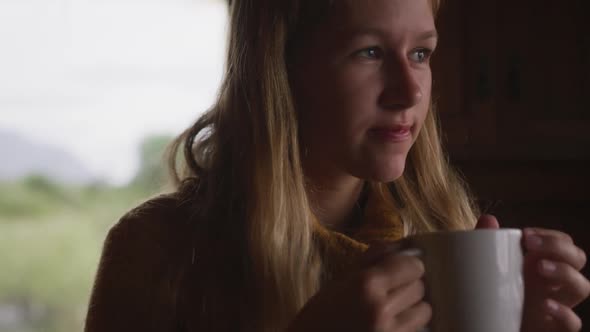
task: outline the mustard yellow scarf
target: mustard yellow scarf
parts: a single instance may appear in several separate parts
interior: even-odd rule
[[[369,186],[368,195],[360,226],[349,235],[344,234],[328,229],[316,220],[314,224],[314,233],[320,245],[324,267],[329,277],[338,276],[346,273],[357,264],[360,257],[368,248],[371,244],[389,241],[397,241],[403,237],[403,223],[394,202],[394,197],[385,185]]]

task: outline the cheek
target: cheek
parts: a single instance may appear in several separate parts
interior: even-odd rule
[[[346,141],[350,144],[357,140],[359,135],[373,119],[375,108],[370,105],[375,102],[378,94],[369,83],[372,78],[349,71],[330,72],[329,70],[318,70],[306,80],[309,84],[301,85],[300,101],[302,117],[302,129],[307,135],[324,140]]]
[[[431,103],[431,90],[432,84],[430,70],[428,73],[421,77],[421,81],[422,93],[423,95],[421,100],[415,111],[415,120],[417,125],[415,137],[419,133],[422,128],[424,122],[429,111]]]

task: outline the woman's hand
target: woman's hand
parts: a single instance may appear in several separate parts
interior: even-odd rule
[[[333,282],[322,289],[310,300],[297,316],[289,328],[289,332],[302,331],[355,331],[404,332],[414,332],[427,325],[430,320],[432,313],[430,305],[423,301],[425,289],[421,279],[424,274],[424,265],[418,258],[410,256],[392,253],[385,248],[371,248],[364,256],[365,266],[355,273],[343,280]]]
[[[580,272],[586,263],[586,254],[576,246],[570,236],[558,231],[535,228],[524,229],[523,243],[525,250],[524,264],[525,302],[523,313],[522,332],[541,332],[545,331],[558,332],[581,331],[582,322],[572,309],[590,295],[590,282]],[[478,223],[478,228],[497,228],[498,224],[493,216],[483,216]]]
[[[551,230],[530,228],[524,230],[524,244],[526,251],[524,273],[526,290],[525,291],[525,307],[523,315],[523,331],[581,331],[582,322],[572,309],[590,295],[590,283],[580,272],[586,263],[586,254],[576,246],[570,236],[561,232]]]

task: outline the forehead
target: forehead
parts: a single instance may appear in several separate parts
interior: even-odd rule
[[[330,15],[330,25],[337,30],[353,30],[370,28],[371,29],[383,29],[387,30],[393,28],[397,31],[412,30],[422,31],[434,29],[434,22],[432,6],[429,0],[337,0],[333,2],[332,11]]]

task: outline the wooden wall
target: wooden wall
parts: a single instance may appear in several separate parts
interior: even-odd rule
[[[437,22],[441,41],[433,62],[434,78],[434,93],[440,114],[446,146],[452,161],[472,186],[482,210],[497,216],[504,227],[539,226],[567,231],[590,256],[590,2],[586,0],[552,1],[534,0],[497,0],[493,1],[445,0]],[[577,311],[582,317],[586,325],[590,325],[590,305],[587,300]],[[587,266],[584,272],[587,277],[590,271]]]

